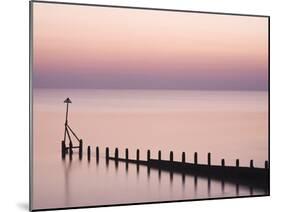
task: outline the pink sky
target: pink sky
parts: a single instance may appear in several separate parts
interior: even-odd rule
[[[263,17],[255,17],[178,12],[128,9],[41,3],[33,3],[34,51],[34,87],[61,88],[155,88],[178,89],[228,89],[251,90],[267,90],[268,52],[268,19]]]

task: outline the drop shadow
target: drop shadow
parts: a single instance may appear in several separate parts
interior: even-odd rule
[[[22,210],[29,211],[29,203],[23,202],[19,203],[17,203],[18,208]]]

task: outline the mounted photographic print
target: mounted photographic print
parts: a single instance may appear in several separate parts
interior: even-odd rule
[[[269,17],[260,15],[247,15],[99,5],[34,1],[30,1],[30,189],[30,210],[59,209],[168,202],[240,197],[269,196]]]

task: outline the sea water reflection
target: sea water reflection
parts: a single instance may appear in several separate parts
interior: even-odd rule
[[[240,158],[240,166],[249,166],[250,159],[254,159],[256,167],[264,167],[264,162],[268,157],[268,122],[267,93],[263,92],[213,91],[208,92],[198,91],[154,91],[76,90],[34,89],[33,120],[33,208],[53,208],[146,202],[240,196],[265,194],[267,192],[259,189],[186,174],[172,173],[155,169],[140,165],[105,160],[104,151],[105,147],[125,149],[135,152],[136,148],[140,149],[140,160],[146,158],[144,154],[147,149],[151,149],[151,156],[156,158],[158,150],[162,150],[162,158],[167,160],[168,152],[174,150],[174,160],[180,160],[181,152],[187,152],[186,161],[190,163],[193,152],[198,151],[198,163],[207,164],[207,152],[212,152],[212,164],[219,165],[224,157],[227,165],[235,165],[235,159]],[[75,152],[71,161],[68,156],[63,162],[60,156],[60,147],[63,136],[65,113],[65,107],[63,101],[67,96],[71,97],[69,124],[84,141],[85,146],[100,147],[100,158],[93,157],[88,162],[85,154],[81,161]],[[119,156],[125,158],[122,151]]]
[[[219,180],[208,177],[205,178],[194,175],[176,173],[153,168],[143,165],[123,162],[94,157],[89,161],[75,159],[79,156],[72,160],[62,160],[62,164],[64,172],[64,191],[65,201],[60,203],[67,207],[73,206],[77,203],[77,194],[79,197],[81,206],[90,203],[90,205],[114,204],[143,202],[176,200],[200,198],[199,199],[220,197],[243,196],[266,194],[265,190],[227,182],[223,180]],[[81,183],[77,178],[82,172],[85,173]],[[109,190],[110,188],[110,193],[106,194]]]

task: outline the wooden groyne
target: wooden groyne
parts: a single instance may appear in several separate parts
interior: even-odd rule
[[[117,162],[133,163],[139,165],[144,165],[149,168],[161,170],[176,173],[195,175],[199,177],[203,177],[215,179],[233,183],[241,185],[246,185],[252,187],[260,188],[268,191],[269,183],[269,168],[268,161],[265,161],[265,165],[264,168],[260,168],[254,167],[254,161],[250,159],[249,167],[241,167],[239,164],[239,159],[236,160],[236,166],[226,166],[225,159],[221,159],[221,165],[211,165],[211,153],[207,153],[207,164],[198,164],[198,154],[196,151],[194,154],[194,162],[192,163],[186,162],[186,155],[184,151],[182,154],[181,161],[175,161],[173,152],[171,151],[169,155],[169,160],[163,160],[162,158],[161,151],[158,152],[158,158],[152,160],[150,150],[147,150],[147,160],[140,160],[140,151],[136,149],[136,154],[135,158],[131,159],[129,157],[129,153],[128,149],[125,149],[125,158],[119,158],[119,152],[118,148],[115,149],[113,157],[109,155],[109,149],[107,148],[106,160],[113,160]]]
[[[221,159],[221,165],[212,165],[211,160],[211,153],[207,153],[207,164],[198,164],[198,153],[195,151],[194,156],[193,163],[186,161],[186,153],[182,151],[181,160],[179,161],[175,161],[173,152],[170,150],[169,156],[169,160],[163,160],[161,151],[158,151],[158,158],[151,158],[151,151],[147,149],[146,156],[146,160],[140,160],[140,151],[138,148],[136,151],[133,158],[129,158],[129,151],[126,147],[124,157],[120,157],[120,153],[118,148],[115,148],[114,151],[113,156],[110,155],[110,151],[108,147],[106,147],[105,152],[105,158],[107,163],[111,160],[115,161],[115,163],[122,162],[126,163],[127,166],[129,163],[146,166],[150,169],[156,169],[160,171],[167,171],[171,173],[177,173],[197,176],[198,177],[204,177],[210,179],[215,179],[236,184],[237,185],[244,185],[249,186],[255,188],[260,188],[267,191],[269,188],[269,166],[268,161],[265,161],[264,168],[260,168],[254,167],[254,161],[250,159],[249,167],[241,167],[239,159],[236,159],[235,166],[226,166],[225,159]],[[91,160],[92,153],[90,146],[88,146],[87,151],[87,158],[90,163]],[[96,161],[99,162],[100,152],[99,148],[97,145],[95,153]],[[83,154],[82,149],[79,148],[79,159],[81,159]],[[72,159],[72,155],[71,151],[68,151],[70,159]],[[62,145],[62,152],[68,148]],[[66,155],[62,155],[63,160]]]

